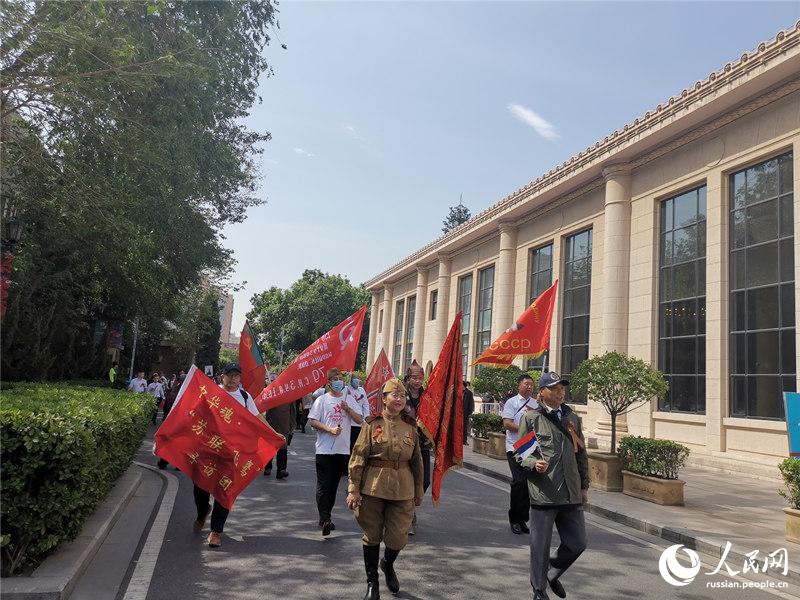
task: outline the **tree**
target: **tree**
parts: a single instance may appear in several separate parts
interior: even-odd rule
[[[536,371],[524,371],[515,365],[507,367],[480,366],[472,383],[476,393],[493,402],[504,401],[518,393],[518,377],[524,373],[529,373],[536,384],[541,374]]]
[[[570,377],[570,387],[576,395],[588,395],[589,399],[600,402],[611,417],[611,453],[616,454],[616,421],[618,415],[625,414],[655,398],[663,398],[668,390],[668,384],[663,374],[640,359],[616,352],[608,352],[582,361]]]
[[[142,348],[154,347],[167,331],[166,322],[177,320],[203,274],[219,281],[232,263],[231,253],[222,247],[221,227],[244,219],[248,207],[259,203],[253,159],[270,134],[250,131],[241,124],[255,100],[259,75],[270,72],[261,52],[275,23],[275,7],[269,2],[185,2],[162,0],[136,2],[80,1],[66,3],[39,1],[2,3],[2,29],[0,103],[3,175],[0,193],[2,203],[20,207],[26,229],[17,253],[2,344],[2,363],[4,378],[57,378],[97,374],[105,357],[104,341],[93,335],[100,323],[141,320]]]
[[[202,368],[212,364],[217,372],[221,345],[220,339],[221,327],[219,316],[219,294],[211,290],[206,296],[202,304],[202,309],[197,327],[199,334],[199,340],[195,363]]]
[[[444,227],[442,228],[442,232],[446,234],[471,218],[470,210],[460,201],[458,205],[449,207],[449,212],[447,217],[443,222]]]
[[[281,342],[281,336],[284,335],[284,366],[288,364],[290,356],[296,356],[317,339],[369,301],[370,294],[361,286],[353,286],[348,279],[339,275],[331,275],[315,269],[303,271],[302,277],[285,290],[273,286],[267,290],[253,296],[251,300],[252,308],[247,314],[247,319],[258,337],[262,348],[271,365],[278,367],[274,361]],[[358,363],[364,364],[369,325],[367,315],[362,331]]]
[[[217,364],[223,369],[225,365],[232,363],[239,363],[239,351],[224,347],[223,346],[220,350],[218,359]]]

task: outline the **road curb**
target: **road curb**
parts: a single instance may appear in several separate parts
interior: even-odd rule
[[[705,537],[691,530],[673,527],[668,525],[650,522],[632,515],[623,513],[595,503],[590,502],[585,507],[586,511],[597,516],[616,522],[635,530],[658,537],[675,544],[681,544],[686,547],[719,559],[723,556],[726,546],[726,542]],[[512,480],[510,476],[464,461],[464,468],[503,482],[510,484]],[[737,565],[741,566],[749,558],[745,554],[754,549],[741,550],[732,545],[728,554],[728,558],[732,566]],[[790,558],[790,567],[785,579],[794,585],[800,585],[800,572],[792,568],[792,563]],[[776,548],[760,549],[768,552]]]
[[[142,480],[142,469],[137,465],[132,463],[115,484],[109,493],[88,518],[77,538],[65,544],[52,555],[45,559],[30,577],[4,578],[0,597],[4,600],[66,600],[113,527],[136,492]]]

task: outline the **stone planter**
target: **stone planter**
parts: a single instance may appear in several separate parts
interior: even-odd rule
[[[621,461],[617,455],[603,452],[589,452],[588,456],[589,472],[591,487],[599,490],[611,492],[618,492],[623,490],[622,471]]]
[[[783,509],[786,515],[786,534],[785,536],[786,540],[797,543],[800,543],[800,510],[787,507]]]
[[[662,505],[679,506],[684,506],[684,488],[685,482],[681,480],[671,480],[649,477],[623,470],[623,493],[627,495]]]
[[[506,460],[506,456],[505,443],[506,437],[504,433],[490,432],[489,435],[489,456],[499,460]]]
[[[488,454],[489,440],[488,438],[473,437],[473,451],[477,453],[484,454]]]

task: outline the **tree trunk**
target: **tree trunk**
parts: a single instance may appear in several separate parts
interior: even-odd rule
[[[617,413],[615,412],[610,413],[611,421],[611,453],[616,455],[616,425]]]

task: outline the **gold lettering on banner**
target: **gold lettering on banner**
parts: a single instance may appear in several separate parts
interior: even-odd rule
[[[218,408],[219,408],[220,403],[220,399],[218,395],[215,395],[210,398],[206,399],[206,401],[211,409]]]
[[[229,407],[224,407],[219,410],[220,415],[226,423],[231,423],[231,419],[234,413],[233,409]]]
[[[219,480],[219,485],[223,488],[226,492],[233,482],[232,481],[229,477],[225,476],[224,476]]]
[[[203,471],[206,476],[212,476],[217,470],[215,463],[211,462],[204,465],[203,466]]]
[[[199,459],[199,454],[196,452],[192,452],[187,455],[191,464],[196,464],[198,457]]]
[[[209,447],[218,452],[221,449],[225,442],[219,435],[213,435],[206,443]]]
[[[246,475],[251,469],[254,465],[254,464],[252,460],[248,460],[243,466],[241,470],[240,471],[241,476],[246,476]]]
[[[206,421],[201,419],[197,423],[192,426],[192,431],[196,433],[199,436],[203,434],[207,425]]]

